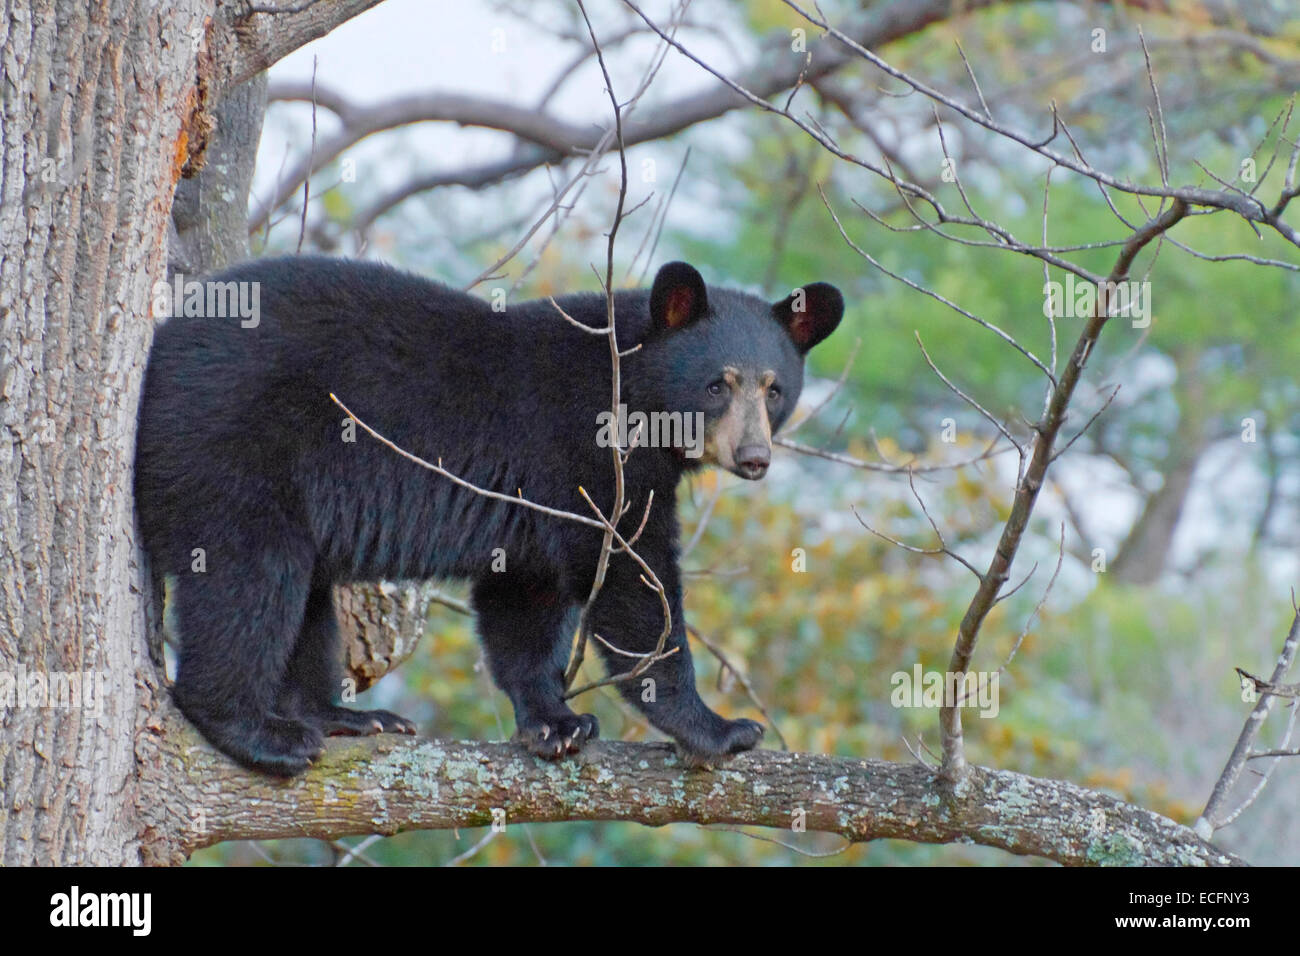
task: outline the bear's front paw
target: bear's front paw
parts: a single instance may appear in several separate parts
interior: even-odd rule
[[[592,715],[569,713],[521,722],[518,727],[514,739],[524,744],[530,752],[544,759],[554,760],[566,755],[579,753],[586,742],[599,736],[598,720]]]
[[[724,762],[728,756],[754,749],[764,734],[764,725],[750,719],[724,720],[717,731],[706,744],[697,743],[691,747],[679,741],[679,752],[687,766],[698,768],[712,767]]]

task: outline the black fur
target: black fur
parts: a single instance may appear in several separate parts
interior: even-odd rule
[[[361,419],[394,442],[481,487],[587,515],[579,486],[606,510],[614,498],[611,452],[596,444],[597,415],[611,406],[608,340],[574,328],[541,299],[495,311],[482,299],[378,264],[304,257],[253,261],[212,280],[260,283],[260,321],[248,329],[236,318],[173,317],[157,329],[143,396],[136,463],[136,499],[143,538],[157,573],[171,575],[181,649],[174,699],[211,743],[245,765],[284,776],[305,770],[328,733],[413,732],[411,724],[387,712],[352,712],[335,705],[341,685],[339,639],[329,596],[332,584],[355,580],[469,578],[492,677],[513,702],[519,738],[545,757],[575,750],[598,733],[594,717],[575,714],[562,699],[562,673],[580,606],[591,588],[601,541],[600,531],[476,494],[401,457],[357,429],[355,442],[344,442],[346,416],[328,397],[332,391]],[[618,292],[616,311],[621,347],[644,346],[623,359],[623,396],[629,410],[701,411],[713,423],[726,409],[707,389],[725,365],[776,369],[782,393],[768,405],[773,431],[790,415],[802,386],[803,353],[838,324],[843,302],[830,286],[811,287],[812,318],[736,291],[706,287],[693,268],[676,262],[660,272],[653,317],[650,290]],[[657,573],[671,598],[673,655],[650,669],[656,700],[644,702],[641,682],[621,685],[626,697],[698,763],[754,747],[763,731],[755,721],[725,719],[706,707],[696,691],[682,615],[675,491],[682,473],[698,465],[675,449],[637,448],[626,463],[627,534],[636,528],[651,490],[655,502],[636,549]],[[662,628],[661,604],[627,556],[614,556],[592,617],[593,629],[612,644],[637,653],[652,650]],[[578,293],[557,300],[573,318],[593,328],[605,325],[605,296]],[[618,672],[631,663],[595,642]],[[504,549],[505,572],[491,570],[497,548]],[[205,551],[205,571],[191,570],[198,549]],[[672,322],[660,302],[677,303]]]

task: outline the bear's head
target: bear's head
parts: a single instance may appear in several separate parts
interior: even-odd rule
[[[763,478],[771,461],[771,438],[795,410],[802,388],[805,355],[834,331],[843,316],[844,300],[837,288],[817,282],[800,288],[776,304],[737,290],[707,286],[697,269],[683,262],[669,262],[658,271],[649,295],[649,329],[635,361],[637,389],[645,400],[666,411],[703,419],[703,440],[678,452],[685,466],[714,464],[749,480]]]

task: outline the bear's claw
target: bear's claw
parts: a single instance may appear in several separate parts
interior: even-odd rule
[[[544,759],[555,760],[567,754],[579,753],[588,740],[599,738],[598,720],[592,715],[569,714],[552,716],[536,723],[526,723],[518,727],[514,739],[522,744],[533,754]]]

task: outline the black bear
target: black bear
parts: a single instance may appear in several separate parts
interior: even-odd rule
[[[581,607],[591,591],[603,537],[601,530],[477,493],[403,458],[356,428],[329,396],[392,442],[479,487],[588,516],[580,487],[607,513],[615,496],[610,440],[636,443],[626,459],[624,534],[646,522],[634,547],[663,583],[671,610],[670,654],[620,690],[697,765],[755,747],[764,730],[756,721],[723,719],[698,696],[683,622],[675,490],[683,474],[710,463],[755,480],[768,470],[772,434],[787,420],[801,393],[805,354],[834,330],[844,312],[841,294],[827,283],[809,284],[775,305],[736,290],[711,287],[685,262],[660,269],[651,288],[615,293],[626,421],[687,422],[675,441],[655,441],[645,428],[610,428],[612,374],[607,335],[605,295],[581,292],[556,299],[571,323],[547,299],[496,308],[480,298],[383,265],[315,256],[252,261],[212,277],[158,329],[147,367],[137,442],[135,490],[140,529],[156,575],[170,575],[179,648],[174,697],[181,710],[215,746],[246,766],[286,777],[303,771],[320,754],[325,734],[414,733],[412,723],[385,711],[358,712],[339,706],[341,655],[330,590],[336,582],[440,578],[468,579],[491,674],[513,704],[519,740],[540,757],[557,758],[599,734],[595,717],[573,713],[564,700],[563,675]],[[615,553],[589,619],[608,667],[622,674],[632,659],[609,648],[644,654],[653,650],[663,629],[662,603],[628,555]],[[251,312],[218,316],[204,306],[203,289],[229,297],[251,288]]]

